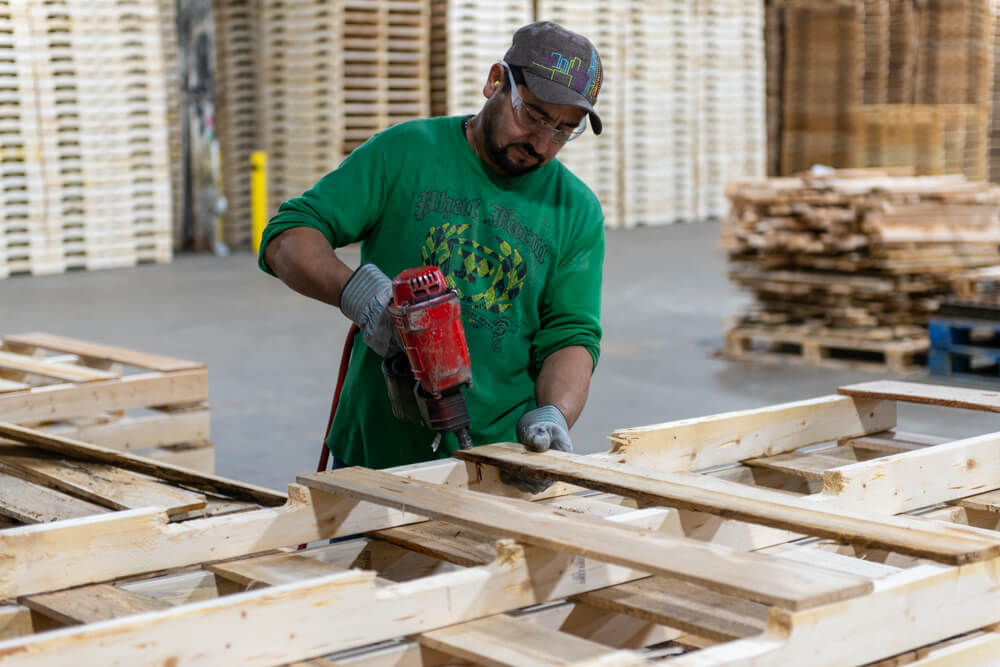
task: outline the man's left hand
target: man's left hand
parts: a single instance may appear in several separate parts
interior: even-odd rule
[[[526,413],[521,417],[516,426],[516,433],[518,441],[531,451],[542,452],[550,449],[567,452],[574,452],[569,432],[569,427],[563,414],[555,405],[549,404],[537,408]]]

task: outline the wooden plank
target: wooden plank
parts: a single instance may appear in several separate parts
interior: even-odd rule
[[[125,348],[103,345],[46,333],[34,332],[24,334],[8,335],[3,338],[4,342],[10,344],[36,347],[73,354],[94,359],[106,360],[131,366],[164,372],[169,372],[204,368],[204,364],[141,352]]]
[[[984,511],[996,513],[1000,513],[1000,490],[996,490],[985,493],[969,496],[953,503],[968,509]]]
[[[215,575],[207,571],[199,570],[197,571],[169,574],[151,578],[127,581],[116,584],[122,589],[162,601],[171,606],[218,598],[218,592]]]
[[[841,440],[840,444],[847,446],[858,447],[891,453],[897,453],[905,451],[912,451],[935,445],[951,442],[955,438],[950,438],[911,433],[893,430],[855,438]]]
[[[912,649],[914,639],[929,644],[981,628],[1000,620],[1000,589],[995,585],[1000,559],[954,567],[919,565],[878,581],[873,594],[834,605],[820,611],[792,612],[776,608],[772,610],[767,632],[759,637],[737,640],[674,658],[670,664],[681,667],[732,664],[765,665],[796,665],[815,664],[832,665],[863,664],[896,655]],[[886,619],[906,619],[905,631],[886,632]],[[837,638],[822,642],[821,659],[817,664],[817,638]]]
[[[210,439],[210,409],[203,409],[174,413],[166,413],[123,418],[107,423],[82,426],[59,425],[40,429],[54,434],[120,451],[126,451]]]
[[[8,352],[0,350],[0,367],[24,372],[39,376],[74,382],[86,382],[116,378],[118,374],[67,363],[50,362],[46,360]]]
[[[1000,392],[949,386],[885,380],[876,381],[844,386],[838,389],[839,394],[859,398],[901,401],[991,412],[1000,412]]]
[[[554,554],[539,553],[502,542],[497,559],[488,565],[423,580],[375,588],[372,573],[350,572],[225,597],[206,602],[105,622],[97,626],[70,628],[0,643],[0,665],[101,664],[128,664],[169,663],[171,658],[178,664],[228,664],[267,665],[282,664],[384,640],[440,628],[547,601],[562,576],[561,568],[552,569]],[[233,624],[240,628],[240,641],[232,641]]]
[[[832,447],[821,451],[811,452],[795,451],[768,457],[749,459],[743,463],[750,466],[765,468],[810,479],[822,480],[824,471],[866,459],[859,459],[853,448],[849,447]]]
[[[31,617],[29,609],[23,606],[8,604],[0,605],[0,640],[31,634],[33,630]]]
[[[216,575],[234,583],[244,590],[249,590],[265,586],[273,586],[346,571],[345,569],[317,559],[295,554],[277,554],[208,565],[207,569]]]
[[[769,607],[765,605],[716,593],[704,587],[667,577],[652,577],[576,596],[575,600],[603,609],[625,613],[711,639],[722,641],[758,635],[765,630]]]
[[[2,378],[0,378],[0,393],[20,391],[30,389],[30,385]]]
[[[11,448],[0,447],[0,462],[12,473],[26,480],[47,486],[116,510],[146,507],[160,507],[173,515],[204,508],[206,496],[170,486],[111,465],[64,460],[44,455],[36,456],[11,452]]]
[[[86,624],[125,616],[170,608],[170,604],[156,599],[125,590],[112,585],[100,584],[61,591],[19,598],[20,603],[36,612],[44,615],[63,625]]]
[[[756,409],[733,412],[695,419],[688,419],[651,426],[616,430],[611,436],[613,460],[629,463],[667,472],[702,469],[755,457],[771,455],[823,442],[873,433],[893,428],[896,421],[895,403],[886,401],[828,396]]]
[[[166,374],[160,373],[144,373],[108,380],[100,380],[83,384],[57,384],[34,388],[29,391],[0,394],[0,420],[17,423],[36,423],[88,416],[105,411],[126,410],[154,406],[199,403],[207,400],[207,373],[203,368]]]
[[[1000,485],[1000,433],[992,433],[844,466],[824,473],[824,496],[836,496],[838,503],[865,509],[870,512],[890,514],[904,512],[997,489]]]
[[[41,523],[101,514],[110,511],[104,507],[21,479],[17,477],[0,472],[0,514],[10,517],[24,524]]]
[[[477,530],[512,538],[559,552],[569,552],[654,573],[682,578],[728,594],[797,609],[863,594],[870,586],[869,580],[841,575],[831,576],[820,568],[787,568],[771,558],[703,544],[693,540],[661,536],[653,532],[582,515],[574,515],[525,501],[499,498],[402,478],[389,473],[358,468],[349,468],[299,477],[302,483],[315,489],[408,510]],[[719,580],[718,572],[727,572],[726,580]]]
[[[58,454],[90,462],[110,464],[122,469],[145,474],[165,480],[180,483],[195,489],[217,493],[237,499],[249,500],[271,506],[285,502],[284,495],[266,488],[234,481],[213,475],[201,473],[165,463],[158,463],[146,458],[125,453],[0,421],[0,436]]]
[[[595,661],[599,665],[603,659],[625,660],[632,659],[638,663],[638,655],[614,650],[595,642],[533,624],[529,621],[501,614],[421,634],[417,638],[421,644],[479,664],[495,667],[517,666],[532,667],[548,667],[586,661]]]
[[[644,502],[709,512],[795,531],[871,546],[879,546],[890,550],[952,563],[970,562],[1000,555],[1000,535],[995,540],[963,527],[933,524],[906,517],[877,516],[836,507],[832,509],[772,490],[752,487],[704,475],[647,471],[635,467],[597,461],[593,458],[552,451],[537,455],[514,445],[490,445],[455,453],[462,459],[490,464],[520,474],[529,474],[550,479],[570,480],[599,490],[633,496]]]

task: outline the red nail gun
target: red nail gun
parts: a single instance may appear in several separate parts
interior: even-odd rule
[[[442,273],[437,267],[424,266],[403,271],[392,281],[393,297],[389,310],[403,346],[403,352],[383,361],[382,369],[394,415],[402,421],[423,424],[438,434],[455,433],[462,449],[471,448],[473,444],[468,430],[470,423],[465,401],[464,388],[471,385],[471,366],[469,352],[461,319],[461,305],[456,291],[449,288]],[[437,448],[438,438],[433,446]]]

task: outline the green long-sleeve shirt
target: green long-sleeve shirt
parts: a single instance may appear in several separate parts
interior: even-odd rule
[[[601,333],[599,318],[604,241],[603,217],[597,197],[557,159],[522,177],[501,178],[482,163],[463,135],[460,116],[404,122],[376,135],[300,197],[284,202],[264,231],[260,252],[260,268],[270,273],[263,259],[268,242],[289,227],[309,226],[322,232],[334,248],[361,241],[362,262],[372,262],[391,278],[404,269],[427,264],[438,266],[461,299],[463,320],[472,363],[473,386],[466,391],[473,440],[478,444],[515,440],[515,424],[523,413],[535,407],[534,381],[546,356],[570,344],[586,347],[597,364]],[[343,393],[327,443],[336,457],[348,464],[382,468],[448,456],[458,445],[449,435],[435,454],[430,447],[435,434],[419,425],[399,423],[392,415],[380,369],[381,359],[358,336]]]

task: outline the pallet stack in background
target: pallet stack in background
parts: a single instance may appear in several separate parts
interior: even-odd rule
[[[976,181],[989,177],[988,160],[990,106],[992,99],[995,14],[994,0],[945,1],[941,0],[772,0],[767,13],[769,93],[772,113],[781,114],[780,129],[772,124],[769,135],[770,153],[781,158],[768,164],[772,175],[793,174],[817,164],[839,167],[915,167],[917,175],[961,173]]]
[[[227,244],[237,247],[248,245],[250,239],[251,201],[250,157],[258,147],[257,119],[258,95],[257,66],[255,43],[259,14],[256,0],[213,0],[215,73],[214,80],[215,115],[222,166],[222,188],[226,201],[226,210],[223,216],[222,237]]]
[[[183,197],[183,146],[181,112],[181,92],[183,85],[180,70],[177,0],[157,0],[159,36],[163,55],[164,85],[167,109],[168,162],[170,166],[171,201],[171,224],[173,235],[173,248],[181,247],[182,240],[179,234],[182,228]]]
[[[984,182],[971,182],[959,175],[931,177],[893,177],[871,171],[849,171],[802,178],[781,178],[732,184],[727,190],[734,206],[724,225],[723,244],[729,255],[731,281],[753,293],[754,302],[727,333],[727,355],[736,358],[782,358],[810,363],[858,366],[870,361],[880,370],[905,371],[928,346],[925,326],[942,298],[952,293],[953,277],[969,269],[1000,264],[1000,187]]]
[[[0,275],[130,266],[140,262],[165,262],[171,259],[171,174],[168,149],[168,109],[159,11],[155,2],[124,5],[109,0],[96,0],[87,4],[64,1],[10,3],[0,18],[5,23],[4,114],[4,251],[0,256]]]
[[[348,0],[332,3],[315,0],[292,1],[265,0],[261,5],[258,68],[260,98],[260,147],[269,154],[269,205],[272,212],[286,199],[301,194],[370,136],[396,122],[430,115],[429,59],[430,55],[430,9],[427,0]],[[235,165],[235,169],[249,169],[249,165]]]

